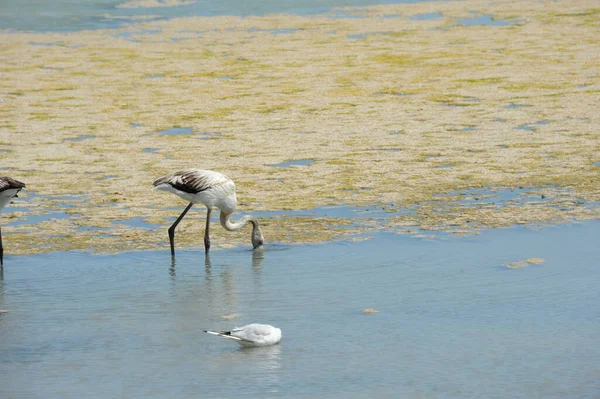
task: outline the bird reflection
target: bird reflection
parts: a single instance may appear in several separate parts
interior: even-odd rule
[[[0,304],[1,306],[4,302],[4,270],[2,266],[0,266]],[[2,313],[2,309],[0,307],[0,313]]]
[[[205,254],[205,278],[210,281],[211,274],[211,270],[212,266],[209,254]],[[172,280],[174,281],[176,277],[176,257],[171,257],[169,269],[169,273],[171,277]],[[253,264],[254,266],[254,262],[253,260]],[[1,279],[1,274],[0,277]]]
[[[238,356],[244,360],[243,364],[250,364],[254,365],[253,376],[255,382],[259,385],[270,386],[277,385],[279,382],[279,377],[282,367],[282,361],[281,357],[282,347],[281,343],[276,345],[263,347],[239,347],[233,354]]]
[[[254,272],[258,274],[262,273],[263,269],[262,263],[265,258],[265,252],[264,247],[261,247],[252,251],[252,258],[251,265]],[[211,276],[212,265],[211,258],[208,252],[205,256],[205,277],[208,281]],[[171,257],[169,269],[169,273],[173,280],[176,276],[176,257]],[[3,276],[0,274],[0,278]]]
[[[210,255],[211,254],[207,253],[205,255],[205,278],[206,280],[210,280],[211,278],[211,270],[212,266],[211,262]]]
[[[263,271],[262,262],[265,258],[265,254],[264,247],[260,247],[260,248],[255,249],[252,254],[252,267],[253,271],[257,274],[259,274]]]
[[[185,305],[179,305],[178,311],[185,313],[186,317],[193,314],[195,318],[207,319],[219,316],[224,320],[231,320],[240,316],[241,301],[259,299],[263,296],[262,281],[263,262],[266,251],[262,248],[251,251],[240,251],[212,253],[214,260],[210,252],[204,255],[204,276],[202,277],[201,267],[198,263],[198,255],[187,257],[171,258],[168,267],[171,284],[172,296],[185,298]],[[244,262],[251,267],[250,278],[248,283],[248,270],[243,267]],[[248,287],[250,285],[250,291],[244,290],[240,291],[240,287]],[[180,268],[178,276],[176,267]]]
[[[176,276],[176,259],[175,257],[171,257],[171,261],[169,269],[169,273],[171,277],[172,281],[174,281]]]

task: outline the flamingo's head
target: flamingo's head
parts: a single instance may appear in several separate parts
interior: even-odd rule
[[[256,222],[253,222],[253,228],[251,238],[252,244],[254,249],[258,248],[264,245],[264,237],[260,227],[258,221],[254,221]]]

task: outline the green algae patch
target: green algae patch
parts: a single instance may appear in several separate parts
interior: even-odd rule
[[[545,263],[545,260],[541,258],[528,258],[530,259],[516,261],[506,264],[506,267],[509,268],[514,269],[526,267],[532,264],[537,265]]]
[[[368,309],[364,309],[361,313],[366,314],[374,314],[379,313],[379,311],[371,308],[366,308]]]
[[[0,83],[0,167],[4,173],[27,183],[27,189],[13,204],[25,210],[1,215],[6,251],[19,254],[64,250],[93,250],[101,252],[168,247],[167,229],[186,203],[173,195],[150,191],[154,178],[191,166],[224,172],[237,182],[239,214],[267,211],[278,216],[262,217],[266,241],[290,243],[318,242],[335,239],[353,239],[380,229],[417,235],[477,233],[481,229],[523,224],[543,224],[599,218],[600,174],[597,165],[600,148],[598,105],[600,99],[597,6],[593,0],[564,1],[435,2],[376,6],[346,10],[359,18],[331,18],[331,14],[303,16],[195,17],[136,23],[120,29],[61,33],[0,32],[3,62]],[[361,209],[384,203],[394,210],[373,216],[313,217],[284,212],[344,204]],[[202,244],[205,211],[199,204],[185,218],[177,232],[177,247],[199,248]],[[522,198],[499,204],[480,194],[477,200],[457,193],[484,188],[499,190],[520,187],[539,189],[540,200]],[[213,247],[250,246],[250,228],[231,234],[215,225]],[[470,17],[468,9],[491,15],[497,20],[519,20],[512,26],[458,26],[455,21]],[[194,134],[162,136],[158,132],[178,126],[190,128]],[[126,6],[180,5],[186,2],[130,1]],[[401,17],[436,12],[443,17],[423,22]],[[287,160],[314,160],[310,165],[275,168]],[[63,212],[59,219],[36,222],[34,217]],[[125,222],[135,217],[143,221],[140,226]],[[281,29],[294,31],[290,34],[272,34]],[[90,135],[93,139],[72,141]]]

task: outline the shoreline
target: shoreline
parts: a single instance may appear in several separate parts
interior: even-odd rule
[[[462,234],[456,234],[450,231],[433,230],[429,231],[398,231],[375,229],[366,231],[360,235],[348,236],[342,236],[323,241],[288,242],[274,241],[266,242],[262,250],[254,250],[248,242],[235,245],[228,243],[212,246],[208,258],[210,262],[210,257],[224,251],[235,254],[245,253],[257,262],[268,256],[271,251],[275,252],[292,248],[298,246],[315,246],[345,243],[357,243],[365,241],[389,241],[389,236],[401,236],[408,240],[425,240],[431,243],[442,243],[451,240],[471,239],[475,236],[482,237],[503,230],[517,231],[521,233],[528,232],[541,232],[552,229],[568,229],[587,228],[595,223],[598,228],[598,220],[576,220],[568,221],[557,224],[549,224],[527,225],[519,224],[503,227],[495,227],[472,231]],[[73,253],[96,256],[102,256],[106,257],[142,253],[158,253],[165,254],[171,260],[168,239],[165,232],[165,239],[162,245],[150,248],[124,248],[100,251],[96,248],[84,248],[56,249],[49,251],[43,251],[23,253],[5,253],[5,258],[10,257],[33,256],[49,254],[59,255]],[[182,253],[189,254],[196,253],[206,258],[201,235],[200,242],[180,247],[176,245],[176,253]],[[528,264],[542,263],[539,258],[530,258]],[[506,263],[501,266],[508,267]]]

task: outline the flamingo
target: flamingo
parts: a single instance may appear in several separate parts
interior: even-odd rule
[[[282,335],[281,329],[269,325],[261,324],[250,324],[242,327],[237,327],[229,331],[218,332],[209,330],[204,330],[206,333],[223,337],[224,338],[231,339],[243,346],[267,346],[276,344],[280,342]]]
[[[12,198],[17,197],[18,192],[22,189],[25,188],[25,184],[9,177],[0,177],[0,211],[10,202]],[[0,230],[0,266],[4,265],[3,264],[3,248],[2,241],[1,228]]]
[[[153,190],[161,190],[173,193],[190,203],[168,230],[171,250],[171,255],[175,256],[174,243],[175,228],[194,204],[203,203],[207,208],[206,224],[204,237],[205,253],[209,251],[211,243],[209,233],[212,208],[216,207],[220,209],[220,224],[228,231],[238,231],[249,221],[252,225],[251,241],[254,249],[261,247],[264,243],[264,238],[257,218],[249,215],[242,216],[237,222],[231,222],[230,217],[237,205],[235,187],[234,182],[222,173],[192,168],[177,172],[173,174],[156,179],[153,184]]]

